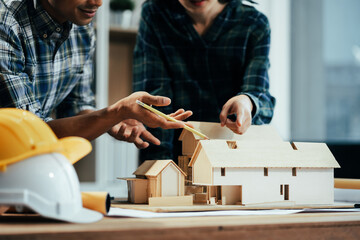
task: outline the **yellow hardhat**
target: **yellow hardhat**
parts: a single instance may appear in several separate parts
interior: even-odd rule
[[[4,108],[0,110],[0,171],[5,171],[7,165],[20,161],[33,156],[46,153],[57,152],[63,154],[72,164],[79,160],[90,152],[92,148],[90,142],[84,138],[76,137],[66,137],[59,140],[57,137],[48,125],[38,117],[32,113],[24,110],[13,108]]]

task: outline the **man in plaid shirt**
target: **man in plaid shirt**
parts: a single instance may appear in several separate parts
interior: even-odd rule
[[[75,136],[80,136],[91,140],[106,132],[118,139],[135,143],[140,148],[148,147],[149,143],[159,144],[159,140],[150,134],[138,120],[151,127],[175,128],[182,127],[183,123],[170,123],[154,114],[138,106],[135,101],[138,99],[149,104],[164,106],[170,104],[170,99],[163,97],[156,97],[144,92],[135,93],[106,108],[95,111],[94,95],[91,89],[91,83],[93,79],[93,57],[95,45],[95,36],[91,21],[97,10],[102,4],[102,0],[0,0],[0,107],[7,107],[24,109],[32,112],[47,122],[58,137]],[[174,115],[180,121],[192,113],[181,111]],[[56,119],[52,118],[52,113],[56,114]]]
[[[267,18],[253,7],[245,5],[239,0],[147,0],[143,6],[138,37],[134,53],[134,91],[143,90],[155,95],[169,96],[173,101],[171,105],[159,109],[167,114],[178,108],[192,109],[194,115],[188,120],[217,122],[229,128],[234,132],[240,134],[244,133],[251,124],[260,124],[269,123],[272,119],[275,100],[269,93],[268,69],[269,65],[270,30]],[[153,159],[176,159],[181,152],[178,137],[180,131],[152,129],[151,133],[162,141],[161,146],[152,146],[141,151],[140,160]],[[227,117],[232,116],[236,118],[231,120]]]

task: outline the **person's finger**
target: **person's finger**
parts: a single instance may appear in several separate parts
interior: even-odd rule
[[[127,137],[127,141],[131,143],[134,142],[135,142],[135,141],[139,136],[139,131],[138,126],[137,128],[136,126],[131,129],[131,134]]]
[[[192,117],[193,112],[191,111],[188,111],[184,112],[174,117],[176,120],[182,121],[190,117],[191,115]]]
[[[116,134],[116,138],[119,140],[120,140],[124,141],[126,138],[125,133],[126,135],[126,131],[127,125],[123,123],[119,128]]]
[[[251,121],[245,121],[245,124],[243,126],[243,132],[244,134],[251,125]]]
[[[182,128],[184,127],[184,123],[180,121],[178,122],[172,122],[168,121],[166,122],[160,126],[161,128],[166,129],[175,129]]]
[[[227,119],[228,114],[229,116],[229,108],[227,104],[224,105],[219,117],[220,118],[220,122],[222,127],[226,125]]]
[[[226,123],[226,127],[227,127],[232,131],[237,134],[242,134],[244,133],[243,128],[244,127],[239,127],[236,122],[229,120],[228,119]]]
[[[244,125],[240,127],[239,128],[235,122],[235,125],[231,127],[228,128],[234,132],[234,133],[239,134],[241,135],[245,133],[246,129]]]
[[[145,111],[143,114],[141,119],[139,119],[141,122],[151,128],[155,128],[160,127],[166,125],[166,123],[169,121],[164,118],[153,113],[145,109]]]
[[[171,103],[171,99],[167,97],[159,96],[155,96],[148,94],[143,96],[142,96],[140,100],[141,101],[149,105],[160,106],[166,106],[170,104]]]
[[[172,113],[168,116],[172,117],[176,117],[176,116],[181,114],[185,112],[185,110],[183,109],[179,109],[174,113]]]
[[[240,113],[237,113],[236,123],[238,127],[241,127],[243,125],[244,119],[244,115]]]
[[[228,119],[227,119],[226,123],[226,127],[227,127],[233,131],[235,130],[235,132],[238,127],[236,123],[237,122],[232,121]]]
[[[150,144],[144,141],[140,138],[138,136],[134,142],[135,146],[139,149],[143,149],[148,147],[149,145]]]
[[[140,121],[146,125],[151,128],[155,128],[160,127],[164,129],[169,129],[182,128],[184,127],[184,123],[180,121],[176,122],[173,122],[168,120],[163,117],[159,116],[156,114],[145,109],[147,111],[144,111],[141,119],[138,120]]]
[[[160,145],[160,140],[151,134],[149,131],[145,130],[144,130],[141,135],[140,135],[142,139],[148,142],[152,143],[156,145]]]

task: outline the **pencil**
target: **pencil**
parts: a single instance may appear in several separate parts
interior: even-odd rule
[[[160,116],[163,117],[168,120],[174,122],[181,122],[174,118],[167,115],[152,107],[138,100],[136,100],[136,103],[143,107]],[[184,125],[184,129],[185,129],[205,139],[210,139],[207,136],[200,132],[186,125]]]

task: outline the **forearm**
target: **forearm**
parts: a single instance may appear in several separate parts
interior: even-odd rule
[[[48,124],[59,138],[70,136],[77,136],[85,138],[90,141],[96,138],[109,130],[114,125],[121,121],[121,117],[116,116],[116,112],[109,107],[97,111],[93,111],[89,110],[83,111],[77,115],[72,117],[63,118],[50,121]]]
[[[81,112],[79,115],[72,117],[64,118],[48,122],[49,125],[58,137],[75,136],[79,136],[91,140],[110,130],[115,125],[126,119],[135,119],[152,128],[156,128],[160,127],[165,129],[176,128],[180,128],[184,127],[184,124],[180,122],[171,122],[145,109],[137,104],[135,100],[139,100],[150,105],[159,106],[166,106],[170,104],[171,100],[167,97],[153,96],[145,92],[136,92],[127,97],[120,100],[114,104],[106,108],[96,111],[90,112],[89,110]],[[181,114],[187,118],[191,112]],[[185,117],[180,117],[181,121]]]

